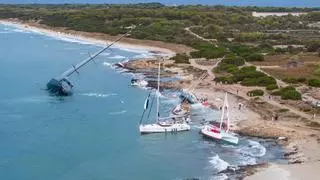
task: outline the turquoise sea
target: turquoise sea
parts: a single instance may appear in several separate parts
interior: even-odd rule
[[[85,180],[89,179],[102,180],[151,179],[156,180],[197,178],[204,179],[215,178],[226,178],[224,174],[216,175],[217,172],[229,166],[252,164],[263,161],[274,161],[283,154],[282,149],[270,142],[255,139],[241,138],[239,146],[224,145],[205,140],[198,134],[199,126],[193,123],[192,131],[174,135],[170,134],[157,134],[140,136],[137,126],[143,107],[144,98],[150,93],[146,90],[128,87],[132,75],[120,72],[109,65],[113,63],[149,54],[145,52],[137,52],[114,48],[98,57],[96,63],[92,63],[80,70],[80,74],[72,75],[71,80],[75,86],[74,96],[60,98],[49,96],[44,89],[47,81],[51,79],[100,48],[96,45],[68,38],[62,38],[52,37],[6,25],[0,24],[0,143],[0,179],[7,180]],[[176,103],[178,99],[162,97],[162,115]],[[219,117],[219,113],[215,111],[194,110],[200,114],[214,118]]]

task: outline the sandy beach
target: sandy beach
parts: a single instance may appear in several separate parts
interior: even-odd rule
[[[206,65],[202,65],[196,61],[190,65],[177,65],[172,62],[168,63],[167,69],[175,73],[182,77],[182,81],[176,83],[174,86],[181,88],[186,88],[190,87],[190,82],[195,82],[199,78],[196,73],[208,71],[209,76],[199,84],[195,90],[195,94],[199,97],[204,96],[208,97],[209,103],[217,107],[221,106],[223,97],[225,92],[229,92],[229,103],[231,107],[230,113],[232,121],[232,129],[242,135],[264,138],[272,138],[276,140],[286,148],[288,153],[286,157],[289,163],[288,165],[271,164],[265,169],[259,169],[259,172],[246,178],[247,180],[272,179],[291,179],[295,180],[306,179],[311,180],[318,179],[320,166],[320,128],[309,126],[308,123],[312,122],[305,114],[280,103],[275,99],[269,99],[265,97],[256,100],[247,96],[247,92],[253,89],[257,89],[257,87],[244,87],[236,84],[230,85],[216,84],[213,80],[215,75],[210,72],[218,60],[213,60],[209,67]],[[66,38],[70,38],[103,46],[108,43],[117,38],[116,36],[110,36],[97,33],[88,33],[68,30],[61,28],[54,29],[31,23],[24,23],[16,21],[0,20],[0,23],[18,27],[22,29],[44,34],[48,36]],[[189,52],[191,48],[181,45],[152,41],[135,40],[126,37],[123,42],[117,43],[116,47],[133,51],[146,52],[155,51],[162,55],[170,57],[179,52]],[[280,114],[280,118],[276,121],[272,120],[272,114],[284,108],[289,109],[289,111]],[[142,63],[140,69],[149,68]],[[241,103],[241,108],[238,107]]]
[[[64,28],[54,28],[45,26],[38,23],[32,22],[23,22],[17,19],[3,20],[0,19],[0,23],[3,24],[13,26],[23,30],[34,32],[57,38],[62,38],[60,39],[66,38],[89,43],[101,46],[104,46],[111,43],[115,40],[121,36],[112,36],[100,33],[92,33],[76,31],[72,30],[68,30]],[[139,40],[126,37],[121,40],[121,41],[116,43],[113,47],[115,47],[130,51],[139,52],[150,52],[158,55],[170,57],[174,56],[176,53],[185,52],[190,52],[192,49],[186,46],[162,42],[158,41],[144,40]]]

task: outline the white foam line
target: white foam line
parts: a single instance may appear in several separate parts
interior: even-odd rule
[[[21,23],[3,20],[0,20],[0,24],[13,27],[31,32],[32,32],[50,37],[57,38],[66,41],[78,43],[90,44],[98,46],[106,46],[106,45],[111,43],[111,41],[106,41],[92,38],[86,37],[80,35],[70,34],[62,32],[59,32],[52,30],[25,25]],[[118,42],[112,47],[122,50],[138,53],[149,53],[149,51],[159,51],[161,55],[169,56],[173,56],[175,53],[172,51],[168,49],[157,47],[145,45],[139,45],[126,43]]]
[[[229,163],[223,160],[216,154],[217,155],[215,155],[212,157],[211,157],[209,162],[212,164],[213,168],[217,169],[219,172],[223,170],[227,169],[227,168],[229,165]]]

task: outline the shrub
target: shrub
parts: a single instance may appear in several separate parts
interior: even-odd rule
[[[228,64],[232,64],[236,66],[241,66],[245,64],[244,58],[240,57],[241,56],[230,55],[228,56],[224,59],[220,62],[222,62]]]
[[[297,84],[298,82],[299,81],[295,78],[287,78],[289,77],[285,78],[282,80],[288,83]]]
[[[306,80],[306,78],[302,77],[301,77],[296,80],[300,83],[304,83]]]
[[[259,96],[263,96],[264,95],[264,91],[257,89],[258,90],[253,90],[248,92],[247,95],[251,97]]]
[[[308,82],[309,86],[316,87],[320,87],[320,80],[318,79],[310,79]]]
[[[233,65],[234,64],[229,64],[222,62],[215,68],[214,72],[215,71],[216,73],[225,72],[233,73],[236,72],[238,70],[237,66]]]
[[[272,91],[270,90],[278,89],[278,88],[277,84],[270,84],[266,86],[266,89]]]
[[[189,64],[189,56],[188,55],[184,53],[180,54],[179,53],[177,54],[173,57],[169,58],[175,61],[175,63],[184,63]]]
[[[190,53],[191,57],[196,58],[204,58],[211,59],[223,57],[227,52],[227,49],[222,47],[216,47],[213,45],[209,43],[199,43],[201,44],[196,44],[192,46],[196,49],[198,49],[198,51],[194,51]]]
[[[286,100],[290,99],[291,100],[299,100],[303,99],[301,97],[301,95],[298,91],[294,90],[290,90],[283,92],[281,95],[281,99]]]
[[[272,93],[272,95],[281,96],[281,99],[287,100],[291,99],[289,100],[301,100],[301,95],[298,91],[297,92],[295,88],[291,86],[287,86],[287,87],[282,88],[279,90]]]
[[[281,113],[288,112],[289,110],[290,109],[283,108],[281,109],[279,109],[278,112]]]
[[[262,54],[258,53],[255,53],[248,55],[246,58],[247,61],[264,61],[264,56]]]

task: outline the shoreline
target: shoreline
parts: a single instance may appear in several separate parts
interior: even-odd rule
[[[80,31],[68,30],[64,28],[54,28],[39,24],[40,23],[29,22],[25,22],[15,19],[0,19],[0,24],[11,26],[16,28],[51,37],[63,40],[69,39],[77,41],[84,43],[91,44],[103,47],[117,39],[120,36],[111,36],[104,34],[100,33],[96,33],[84,32]],[[149,53],[155,55],[165,56],[169,58],[173,56],[177,53],[181,52],[184,47],[186,52],[190,52],[192,49],[183,45],[167,43],[163,42],[146,40],[141,40],[129,38],[124,37],[123,39],[113,45],[114,48],[117,48],[122,50],[140,53]],[[177,46],[177,48],[173,48],[173,46]]]
[[[244,132],[244,135],[260,137],[273,137],[281,142],[283,147],[287,150],[288,154],[287,158],[291,164],[281,166],[277,164],[269,166],[264,169],[258,169],[258,172],[244,179],[252,180],[259,179],[272,171],[276,174],[274,179],[287,178],[297,173],[295,167],[300,167],[301,173],[307,169],[309,164],[315,164],[317,167],[320,163],[320,153],[317,152],[320,146],[320,135],[319,130],[309,129],[300,118],[289,113],[285,114],[289,117],[281,117],[281,120],[275,122],[267,117],[278,108],[273,105],[265,106],[257,102],[253,102],[246,95],[247,88],[235,85],[215,85],[212,80],[207,78],[206,80],[202,81],[196,89],[196,94],[198,97],[204,94],[208,97],[209,101],[218,107],[220,102],[221,97],[223,97],[224,92],[230,93],[229,100],[232,107],[230,115],[233,120],[232,124],[236,131]],[[0,24],[10,25],[21,29],[30,31],[52,37],[59,38],[69,38],[100,46],[104,45],[111,42],[113,38],[117,38],[117,35],[110,38],[97,38],[102,34],[90,38],[89,34],[97,34],[68,30],[61,28],[45,28],[42,24],[26,23],[17,21],[5,20],[0,20]],[[129,41],[123,40],[126,42],[119,42],[114,47],[135,52],[145,52],[156,51],[169,57],[178,52],[169,49],[153,46],[130,43],[124,43]],[[190,82],[197,80],[194,70],[184,72],[181,75],[185,81],[188,77]],[[173,87],[190,87],[188,83],[173,84]],[[172,67],[165,67],[173,71],[180,67],[182,72],[185,67],[176,65]],[[237,109],[239,103],[244,104],[246,108],[241,111]],[[279,140],[280,136],[286,138],[285,140]],[[286,175],[283,177],[283,169],[285,169]],[[188,67],[198,68],[188,64]],[[268,100],[261,100],[267,103],[268,105]],[[239,95],[236,91],[240,90]],[[315,168],[313,172],[317,172]]]
[[[286,168],[286,172],[295,176],[295,167],[299,167],[302,171],[307,171],[308,164],[313,164],[316,166],[320,166],[320,152],[317,150],[320,149],[320,129],[309,127],[306,122],[310,121],[292,112],[286,112],[282,113],[277,121],[272,120],[271,116],[273,112],[278,112],[281,107],[276,106],[273,101],[268,100],[268,98],[261,97],[259,101],[247,96],[247,92],[258,87],[245,87],[238,85],[231,85],[217,84],[212,81],[212,77],[210,77],[200,82],[195,90],[197,98],[205,94],[208,99],[209,103],[218,108],[221,103],[225,92],[229,93],[230,117],[232,119],[231,128],[236,132],[243,136],[256,137],[264,139],[272,139],[284,148],[285,153],[283,158],[287,160],[289,164],[283,165],[275,164],[282,168]],[[178,82],[170,84],[172,88],[188,88],[192,82],[197,81],[197,72],[193,70],[189,71],[186,71],[187,67],[193,67],[204,70],[207,69],[207,65],[194,65],[188,64],[180,65],[174,63],[166,67],[173,72],[180,72],[179,76],[183,78],[185,82],[189,79],[190,83],[184,83]],[[270,166],[260,167],[251,167],[255,169],[254,174],[249,174],[245,179],[253,180],[260,179],[259,173],[273,171],[273,163],[270,163]],[[152,67],[148,61],[143,59],[130,63],[134,63],[133,67],[137,69],[147,69]],[[283,178],[282,171],[278,171],[274,175],[275,179],[279,179]],[[240,110],[237,108],[239,103],[243,104],[245,107]],[[313,170],[313,175],[317,172],[315,168]],[[210,66],[214,64],[214,61]]]

